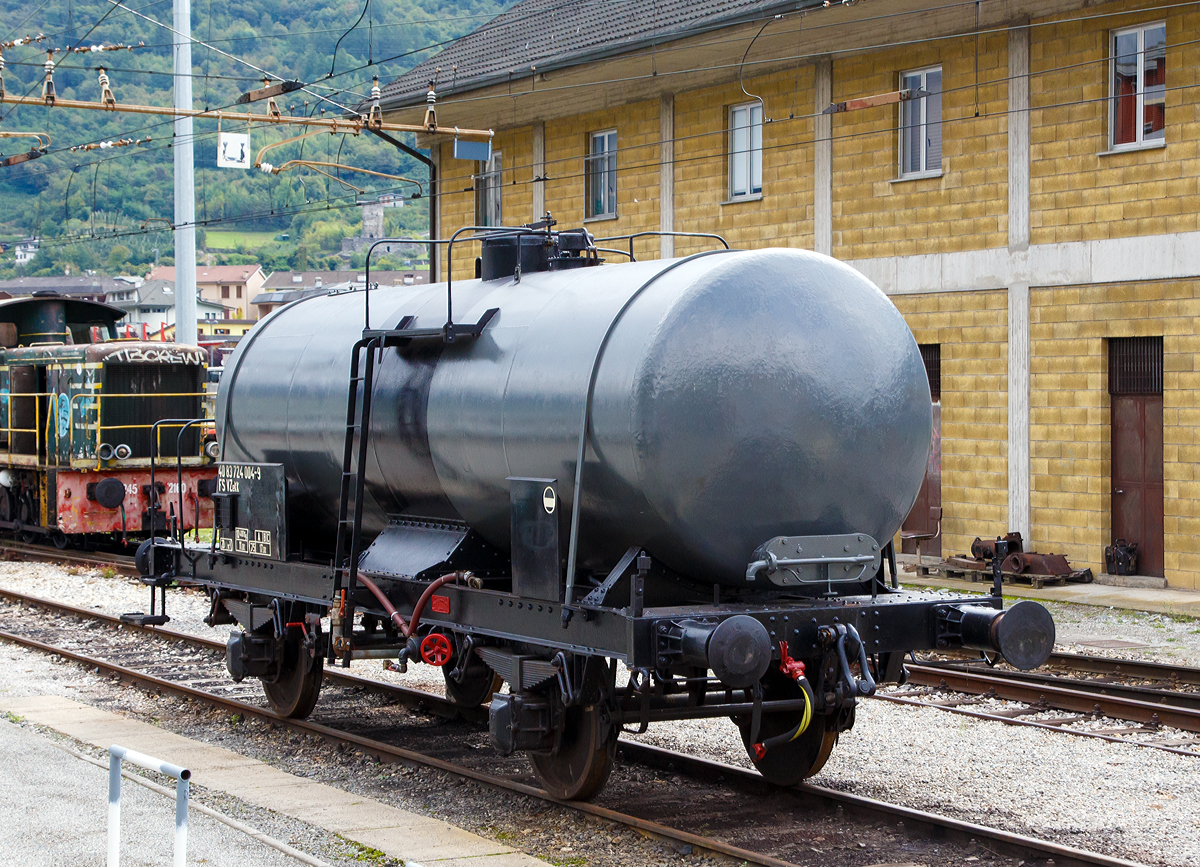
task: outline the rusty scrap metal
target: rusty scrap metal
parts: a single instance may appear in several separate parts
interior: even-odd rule
[[[984,540],[978,537],[971,544],[971,556],[977,559],[989,561],[995,557],[996,540]],[[1020,532],[1012,531],[1000,539],[1007,542],[1009,554],[1023,552],[1023,539]]]
[[[1071,574],[1073,570],[1063,554],[1013,553],[1002,561],[1002,569],[1003,573],[1020,574],[1032,574],[1048,576],[1063,576]]]

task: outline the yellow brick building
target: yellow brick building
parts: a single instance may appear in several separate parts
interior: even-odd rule
[[[562,227],[584,225],[599,239],[645,232],[719,233],[738,247],[794,246],[834,255],[862,271],[891,296],[925,350],[940,360],[942,552],[965,553],[973,539],[1019,529],[1038,551],[1066,554],[1075,565],[1105,571],[1104,549],[1122,532],[1142,546],[1141,572],[1181,588],[1200,589],[1200,451],[1194,432],[1200,416],[1200,96],[1200,6],[1147,0],[996,0],[955,5],[919,0],[852,4],[663,0],[632,23],[609,11],[547,13],[541,0],[526,0],[385,88],[383,107],[392,119],[420,122],[432,78],[440,124],[494,130],[495,165],[455,160],[452,141],[427,141],[436,169],[437,234],[495,217],[512,226],[552,213]],[[687,255],[712,243],[702,238],[652,234],[634,241],[638,258]],[[454,276],[471,277],[475,252],[455,251]]]

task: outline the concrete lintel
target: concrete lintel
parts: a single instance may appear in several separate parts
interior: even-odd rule
[[[1082,242],[1030,246],[1026,251],[1010,251],[1006,248],[873,259],[845,260],[847,264],[864,274],[888,294],[917,294],[965,291],[1001,290],[1014,285],[1039,287],[1200,277],[1200,231]]]

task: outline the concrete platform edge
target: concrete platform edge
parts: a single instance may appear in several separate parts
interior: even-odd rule
[[[104,749],[115,742],[174,761],[174,753],[187,754],[193,785],[220,792],[323,829],[416,867],[436,862],[441,867],[486,861],[489,867],[549,867],[548,863],[435,818],[405,810],[282,771],[229,750],[184,737],[140,721],[129,719],[64,697],[54,696],[13,697],[0,695],[0,712],[12,713],[81,742]],[[328,805],[327,811],[313,811],[311,799],[295,798],[290,795],[320,795]],[[370,829],[355,827],[354,817],[360,810],[373,816]],[[261,788],[253,782],[261,773],[279,780],[280,784]],[[145,750],[146,742],[153,742],[154,746]]]

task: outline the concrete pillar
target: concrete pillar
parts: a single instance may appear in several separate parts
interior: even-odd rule
[[[1030,389],[1030,288],[1027,283],[1008,287],[1008,339],[1008,530],[1018,530],[1028,544],[1026,550],[1034,550],[1031,528]]]
[[[816,113],[814,129],[814,251],[832,256],[832,115],[818,114],[832,102],[832,60],[825,56],[816,62],[815,73],[815,91],[814,104]]]
[[[1030,240],[1030,140],[1029,31],[1027,26],[1010,28],[1008,42],[1009,74],[1008,99],[1008,170],[1009,204],[1008,210],[1009,248],[1012,252],[1028,250]]]
[[[1035,546],[1031,526],[1030,389],[1031,384],[1030,289],[1028,283],[1009,286],[1008,445],[1008,529],[1020,531],[1029,549]],[[1008,159],[1009,205],[1008,209],[1009,249],[1013,254],[1028,251],[1030,243],[1030,142],[1029,31],[1027,25],[1009,29],[1008,47],[1009,69]]]
[[[659,199],[660,221],[660,231],[666,232],[675,231],[674,212],[675,208],[674,185],[675,136],[674,123],[674,95],[666,94],[660,99],[660,190]],[[665,235],[660,238],[660,258],[672,258],[675,254],[674,237]]]
[[[540,121],[533,124],[533,188],[532,221],[536,222],[544,216],[546,210],[545,193],[545,123]]]

